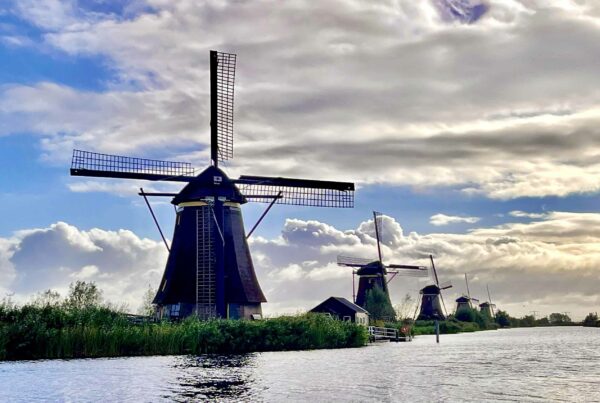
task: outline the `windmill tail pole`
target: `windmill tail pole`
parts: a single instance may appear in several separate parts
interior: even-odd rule
[[[422,297],[416,305],[415,311],[413,315],[413,325],[416,320],[418,312],[422,302]]]
[[[276,201],[282,197],[282,191],[279,191],[276,197],[274,198],[273,199],[269,205],[265,210],[256,223],[249,232],[246,237],[247,240],[252,234],[276,202]]]
[[[440,297],[444,310],[446,317],[448,316],[448,312],[446,307],[445,304],[441,291],[440,292]]]
[[[140,193],[143,197],[149,210],[157,228],[163,241],[168,252],[170,252],[170,249],[159,224],[151,206],[143,189],[144,188],[140,188]]]

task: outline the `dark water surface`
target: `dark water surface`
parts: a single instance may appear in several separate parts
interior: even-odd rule
[[[82,360],[59,360],[0,363],[0,402],[26,401],[191,401],[195,400],[244,401],[452,401],[600,401],[600,328],[556,327],[550,328],[516,329],[442,336],[441,344],[436,345],[432,336],[420,336],[411,343],[384,343],[358,349],[260,353],[237,356],[202,356],[146,357]]]

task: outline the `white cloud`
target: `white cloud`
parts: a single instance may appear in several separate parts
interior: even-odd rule
[[[552,212],[539,221],[526,224],[512,223],[490,228],[479,228],[466,234],[433,233],[429,234],[404,234],[399,224],[389,217],[384,218],[394,224],[395,232],[390,234],[391,241],[384,245],[384,262],[429,265],[428,256],[433,253],[441,282],[451,280],[455,286],[447,292],[447,302],[465,291],[463,274],[468,272],[472,294],[482,300],[486,299],[486,284],[491,288],[493,301],[502,309],[508,309],[513,315],[523,315],[535,309],[546,314],[568,310],[576,317],[582,317],[590,311],[598,310],[600,299],[595,288],[600,278],[600,214]],[[335,265],[337,254],[369,258],[375,256],[372,220],[362,223],[357,230],[343,231],[315,221],[287,220],[281,237],[275,240],[257,239],[250,241],[253,255],[263,257],[255,261],[260,281],[270,302],[264,308],[268,313],[309,309],[318,302],[332,295],[351,297],[352,287],[350,269]],[[417,298],[418,289],[426,283],[413,278],[398,277],[390,283],[393,302],[398,303],[407,291]],[[280,277],[281,268],[285,269],[285,275]],[[570,295],[568,301],[562,297],[566,294]],[[297,263],[309,261],[310,265]],[[358,241],[352,245],[349,239]]]
[[[546,217],[548,215],[545,213],[530,213],[518,210],[514,210],[509,212],[509,215],[513,217],[526,218],[537,219]]]
[[[119,304],[126,303],[133,311],[141,303],[143,294],[149,284],[156,286],[161,278],[167,254],[163,244],[152,240],[139,238],[129,230],[107,231],[95,228],[87,231],[59,221],[47,228],[18,231],[11,239],[0,238],[0,290],[9,290],[16,293],[15,298],[23,301],[35,293],[49,289],[56,289],[64,294],[68,289],[69,283],[76,280],[95,281],[104,292],[103,296],[109,301]]]
[[[98,267],[94,265],[87,265],[89,266],[84,266],[80,271],[74,272],[69,275],[71,277],[78,280],[89,280],[95,277],[100,271]]]
[[[430,216],[430,224],[437,226],[442,226],[452,224],[463,223],[467,223],[472,224],[477,222],[481,219],[478,217],[471,217],[453,216],[447,215],[440,213]]]
[[[465,292],[463,275],[468,272],[472,294],[482,300],[486,299],[486,284],[490,286],[493,299],[500,309],[508,309],[513,315],[523,315],[534,309],[544,313],[570,311],[574,317],[581,318],[590,311],[597,311],[600,303],[597,287],[600,275],[600,214],[553,212],[538,221],[529,223],[512,223],[489,228],[479,228],[466,234],[434,233],[429,234],[403,233],[401,226],[390,217],[384,217],[390,232],[388,240],[383,246],[384,262],[429,265],[428,256],[433,253],[441,282],[451,280],[455,286],[445,295],[448,305],[453,306],[452,299]],[[96,281],[107,299],[116,303],[127,303],[134,312],[149,285],[156,286],[162,274],[167,254],[161,242],[140,238],[129,231],[82,230],[60,222],[47,228],[19,231],[10,239],[0,238],[0,293],[16,292],[16,297],[23,300],[37,292],[50,288],[66,293],[69,283],[77,279]],[[269,302],[263,306],[266,314],[305,311],[331,295],[352,298],[352,269],[336,265],[336,255],[341,254],[370,258],[375,255],[372,220],[361,223],[356,230],[343,231],[316,221],[287,220],[280,237],[274,239],[250,238],[250,245],[259,280]],[[416,297],[425,280],[408,277],[396,277],[390,284],[393,303],[399,303],[407,292]]]
[[[24,17],[46,30],[43,46],[74,55],[102,56],[115,76],[102,93],[80,91],[53,83],[0,87],[0,133],[34,132],[43,136],[42,147],[48,160],[66,162],[73,146],[112,153],[155,155],[165,159],[180,154],[183,143],[198,165],[206,164],[209,122],[207,50],[214,48],[239,53],[236,106],[236,157],[229,169],[234,173],[303,176],[416,186],[452,186],[496,199],[598,192],[600,145],[599,79],[595,55],[600,52],[600,20],[597,7],[585,2],[489,1],[489,10],[477,23],[466,25],[445,21],[431,2],[403,1],[373,4],[348,1],[298,3],[194,1],[147,1],[147,8],[154,10],[124,19],[112,14],[86,13],[69,2],[25,2],[18,9]],[[247,24],[260,19],[264,24]]]
[[[30,46],[34,45],[34,42],[26,36],[16,35],[0,35],[0,42],[7,46],[12,47],[23,47]]]
[[[77,23],[78,21],[75,15],[76,7],[76,1],[72,0],[46,0],[42,2],[31,0],[19,0],[14,2],[14,6],[21,17],[42,28],[53,30],[62,30],[67,28],[72,25]]]
[[[146,181],[121,180],[112,178],[106,179],[84,180],[72,178],[67,186],[70,190],[77,193],[104,192],[114,194],[125,197],[129,197],[138,194],[141,187],[147,193],[157,192],[178,193],[183,186],[182,184],[166,183],[150,183]]]

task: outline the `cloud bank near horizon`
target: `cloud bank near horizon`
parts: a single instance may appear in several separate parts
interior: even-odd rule
[[[429,234],[405,233],[399,223],[386,215],[383,220],[384,236],[383,255],[386,262],[428,264],[429,253],[434,255],[441,280],[455,283],[446,296],[449,307],[453,298],[464,292],[463,273],[469,274],[472,295],[486,300],[485,287],[489,283],[493,300],[499,307],[515,315],[522,315],[534,310],[545,313],[570,311],[573,317],[578,318],[598,309],[600,302],[596,287],[600,280],[600,214],[549,212],[545,217],[525,223],[512,223],[489,228],[476,228],[465,234],[433,233]],[[156,286],[160,280],[167,254],[161,242],[140,238],[130,231],[82,230],[60,221],[46,228],[19,231],[10,238],[0,238],[0,292],[15,293],[15,298],[23,302],[33,294],[51,288],[65,294],[69,283],[78,279],[96,282],[103,291],[105,298],[114,303],[127,304],[132,311],[136,310],[148,285]],[[288,219],[279,237],[271,239],[251,238],[251,249],[259,280],[269,301],[263,308],[267,314],[289,313],[307,310],[331,295],[351,297],[351,271],[335,264],[338,254],[369,258],[376,256],[373,220],[363,222],[354,230],[341,230],[322,222]],[[425,281],[413,278],[397,277],[390,283],[393,303],[399,303],[407,292],[416,298]]]
[[[112,75],[100,91],[82,90],[50,81],[0,86],[0,134],[37,133],[47,162],[67,161],[73,146],[103,152],[190,160],[201,167],[208,159],[208,49],[215,48],[238,53],[236,108],[236,156],[230,167],[231,172],[339,179],[355,178],[357,182],[422,187],[450,186],[498,200],[525,197],[561,196],[599,191],[600,124],[600,84],[596,56],[600,51],[600,8],[592,1],[561,1],[489,0],[485,12],[472,19],[453,19],[439,12],[439,2],[398,1],[373,4],[341,0],[325,3],[287,2],[283,4],[184,0],[175,3],[158,0],[135,1],[118,14],[87,10],[76,0],[39,2],[25,0],[9,2],[3,12],[17,16],[42,32],[39,37],[19,39],[18,35],[1,33],[3,41],[18,46],[29,46],[59,56],[100,58]],[[453,7],[466,2],[445,1]]]

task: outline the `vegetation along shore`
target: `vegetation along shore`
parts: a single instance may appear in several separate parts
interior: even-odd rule
[[[356,324],[334,320],[318,314],[305,314],[279,317],[260,321],[238,320],[219,320],[201,321],[191,318],[178,322],[155,322],[133,317],[112,306],[100,304],[100,293],[93,284],[79,282],[72,286],[69,296],[63,300],[56,293],[48,291],[26,305],[18,306],[6,300],[0,304],[0,360],[12,360],[62,358],[84,358],[126,356],[219,353],[242,353],[260,351],[274,351],[358,347],[366,344],[368,340],[367,329]]]
[[[19,306],[6,299],[0,303],[0,360],[12,360],[82,358],[127,356],[220,353],[231,353],[360,347],[368,343],[368,333],[366,327],[349,322],[336,320],[323,315],[308,313],[256,321],[244,320],[216,320],[202,321],[192,318],[177,322],[156,322],[143,315],[136,316],[125,313],[123,309],[101,303],[101,293],[93,283],[78,282],[72,285],[68,296],[63,299],[55,292],[47,291],[27,304]],[[468,311],[461,311],[440,322],[440,333],[447,334],[495,329],[502,327],[521,327],[563,325],[600,326],[597,314],[591,312],[582,323],[574,323],[564,314],[552,314],[546,318],[536,319],[532,316],[513,318],[503,311],[496,312],[495,318],[487,317],[475,309]],[[409,332],[415,335],[434,334],[434,322],[403,320],[385,323],[385,327],[396,327],[404,334]]]

